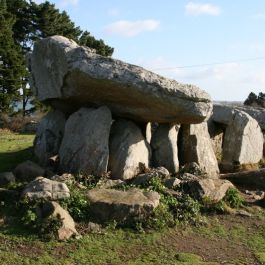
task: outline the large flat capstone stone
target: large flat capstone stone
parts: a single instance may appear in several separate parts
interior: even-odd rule
[[[181,84],[174,80],[168,79],[146,70],[140,67],[133,65],[111,58],[98,55],[88,48],[79,46],[73,41],[61,36],[52,36],[35,43],[33,51],[29,59],[29,67],[31,70],[31,85],[35,94],[40,101],[45,101],[58,109],[68,112],[72,112],[83,106],[100,106],[104,105],[108,106],[114,115],[124,117],[138,121],[154,121],[162,123],[180,123],[184,124],[199,123],[205,120],[209,115],[212,109],[212,105],[210,97],[206,92],[193,85]]]

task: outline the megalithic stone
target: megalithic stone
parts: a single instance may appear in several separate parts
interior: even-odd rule
[[[174,80],[168,79],[140,67],[111,58],[98,55],[88,47],[80,47],[73,41],[61,36],[53,36],[36,42],[32,53],[29,57],[29,68],[31,72],[31,86],[35,94],[40,101],[44,101],[52,106],[65,112],[71,113],[77,110],[81,107],[96,107],[104,105],[110,109],[114,116],[128,118],[140,122],[151,122],[183,124],[200,123],[209,117],[212,109],[212,104],[210,96],[204,91],[195,86],[186,84],[182,84]]]

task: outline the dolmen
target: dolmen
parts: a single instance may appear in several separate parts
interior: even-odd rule
[[[209,95],[204,91],[193,85],[183,84],[146,70],[141,67],[129,64],[116,59],[96,54],[94,50],[87,47],[80,46],[73,41],[61,36],[52,36],[36,42],[33,50],[29,57],[29,67],[31,74],[31,86],[36,97],[42,102],[51,106],[52,110],[40,121],[34,143],[34,152],[41,165],[47,165],[51,157],[58,156],[60,170],[64,172],[101,176],[109,172],[112,179],[128,180],[143,172],[143,168],[164,167],[171,173],[177,173],[182,165],[195,161],[205,173],[208,178],[214,179],[219,178],[219,170],[218,163],[208,129],[208,121],[212,114],[213,103]],[[236,116],[230,129],[236,139],[237,129]],[[229,160],[238,159],[227,151],[227,156]],[[242,133],[248,130],[245,119],[241,127],[247,128]],[[227,139],[227,146],[231,146],[231,140]],[[255,137],[260,141],[259,134],[255,132]],[[259,153],[254,161],[261,157]],[[250,142],[248,146],[254,146]]]

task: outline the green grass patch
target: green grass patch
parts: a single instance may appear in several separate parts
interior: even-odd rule
[[[29,134],[19,134],[3,131],[4,132],[0,132],[0,172],[9,171],[11,171],[18,164],[26,160],[34,158],[33,157],[32,150],[33,142],[35,135]]]

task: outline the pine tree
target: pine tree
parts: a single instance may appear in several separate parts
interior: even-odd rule
[[[36,34],[36,38],[44,38],[55,35],[61,35],[74,40],[77,40],[82,31],[81,31],[79,27],[76,27],[74,23],[70,19],[66,12],[64,10],[61,14],[58,9],[56,9],[54,4],[51,4],[47,1],[39,5],[32,3],[32,10],[35,11],[36,29],[37,27]]]
[[[2,31],[2,34],[6,36],[2,39],[1,34],[0,52],[4,52],[6,50],[6,46],[9,46],[16,50],[12,52],[13,55],[12,60],[8,64],[0,65],[1,73],[0,72],[1,82],[1,98],[10,98],[9,103],[15,102],[20,97],[22,104],[22,110],[24,115],[26,112],[27,104],[30,102],[37,102],[35,101],[29,101],[32,95],[28,85],[28,78],[29,74],[26,66],[25,59],[26,53],[31,50],[34,42],[43,38],[55,35],[61,35],[74,40],[81,45],[84,45],[96,49],[96,52],[104,56],[111,56],[114,50],[114,49],[105,44],[103,40],[97,40],[86,31],[83,31],[72,22],[66,11],[60,12],[54,5],[47,1],[43,3],[38,4],[31,0],[0,0],[1,6],[4,6],[5,18],[0,17],[1,27],[6,27],[9,29],[8,34]],[[15,84],[9,87],[7,86],[8,79],[2,73],[5,67],[5,71],[10,70],[10,75],[13,75],[13,80],[17,80]],[[2,83],[6,82],[4,90]],[[9,96],[13,94],[13,99]],[[5,43],[9,40],[9,44]]]
[[[79,45],[86,46],[95,49],[97,53],[103,56],[110,56],[113,54],[114,50],[115,49],[111,47],[107,45],[106,45],[102,39],[98,40],[96,40],[93,36],[92,37],[88,31],[84,31],[78,41],[77,41]]]
[[[23,62],[23,55],[21,49],[15,42],[13,38],[13,33],[12,28],[15,22],[15,17],[7,12],[7,7],[6,0],[0,0],[0,59],[0,112],[11,112],[15,103],[19,100],[19,94],[22,84],[22,78],[25,74]]]

